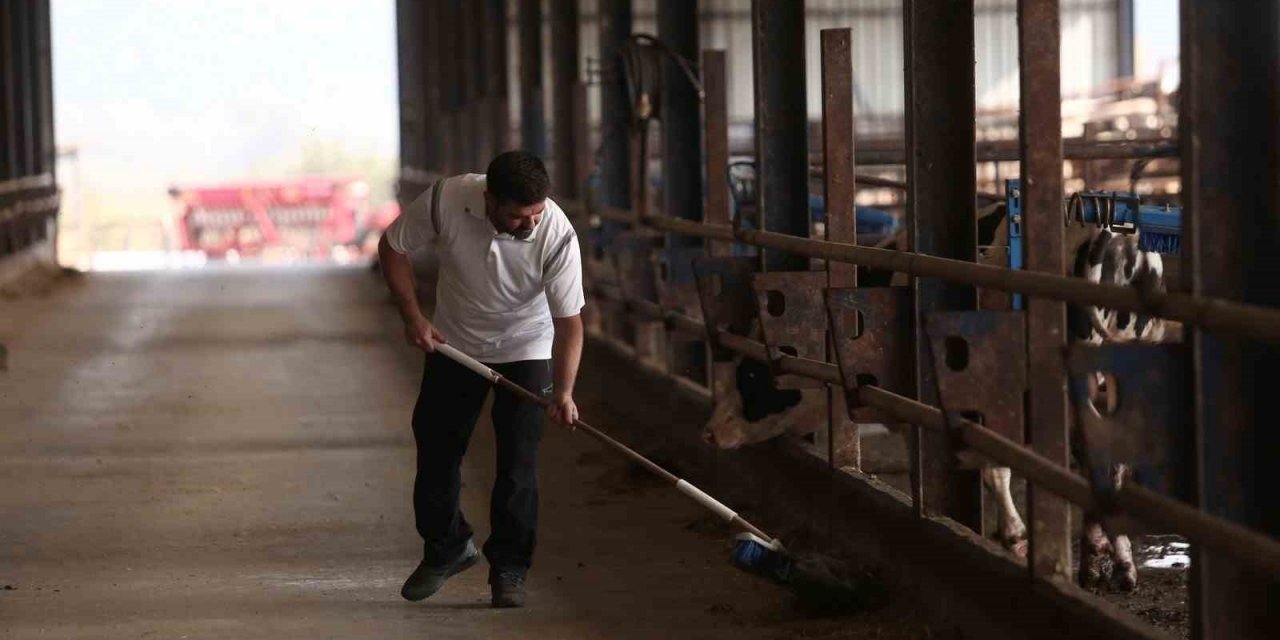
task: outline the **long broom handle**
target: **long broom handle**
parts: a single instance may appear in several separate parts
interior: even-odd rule
[[[672,484],[680,491],[730,523],[744,529],[769,544],[777,541],[719,501],[630,448],[578,418],[573,425],[647,469]],[[507,389],[520,397],[545,407],[551,406],[551,402],[507,379],[497,372],[447,344],[438,343],[434,346],[437,351],[494,383]]]

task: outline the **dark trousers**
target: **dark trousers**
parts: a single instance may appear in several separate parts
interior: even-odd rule
[[[474,532],[460,510],[460,465],[484,402],[492,386],[487,380],[440,354],[426,355],[423,380],[413,416],[413,428],[417,449],[417,470],[414,488],[415,525],[424,542],[424,559],[431,564],[443,564],[459,556]],[[491,414],[497,445],[497,472],[490,503],[491,534],[482,549],[492,568],[523,573],[530,566],[536,541],[538,502],[536,455],[544,424],[544,409],[497,387]],[[545,396],[551,393],[551,373],[548,359],[488,365],[508,379],[525,388]]]

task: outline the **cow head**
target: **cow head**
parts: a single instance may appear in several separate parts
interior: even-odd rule
[[[768,440],[788,431],[804,432],[813,430],[825,414],[825,404],[808,399],[801,390],[779,390],[772,372],[767,363],[740,356],[735,369],[734,386],[717,401],[712,414],[703,432],[703,440],[720,449],[731,449]]]

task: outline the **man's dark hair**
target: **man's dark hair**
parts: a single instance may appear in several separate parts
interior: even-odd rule
[[[549,177],[542,160],[535,155],[522,151],[516,150],[502,153],[493,159],[487,168],[486,181],[486,190],[500,202],[513,202],[521,206],[528,206],[541,201],[547,197],[550,189]]]

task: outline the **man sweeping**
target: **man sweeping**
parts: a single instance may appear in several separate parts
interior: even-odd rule
[[[484,544],[494,607],[523,607],[525,578],[535,549],[538,506],[536,455],[546,414],[559,424],[569,425],[579,416],[572,394],[583,345],[581,260],[576,235],[564,212],[548,197],[549,180],[542,160],[526,152],[510,151],[493,158],[485,174],[466,174],[442,179],[426,190],[388,227],[378,245],[382,272],[402,314],[407,342],[426,351],[424,373],[412,420],[418,458],[413,500],[416,527],[424,542],[424,558],[402,587],[402,597],[415,602],[436,593],[448,578],[476,564],[479,554],[472,540],[473,531],[460,510],[460,465],[475,424],[491,386],[490,382],[435,351],[436,343],[446,343],[480,361],[521,386],[553,400],[547,411],[498,387],[490,412],[496,435],[497,474],[490,505],[491,535]],[[410,254],[421,248],[435,253],[440,269],[433,320],[418,308]]]

